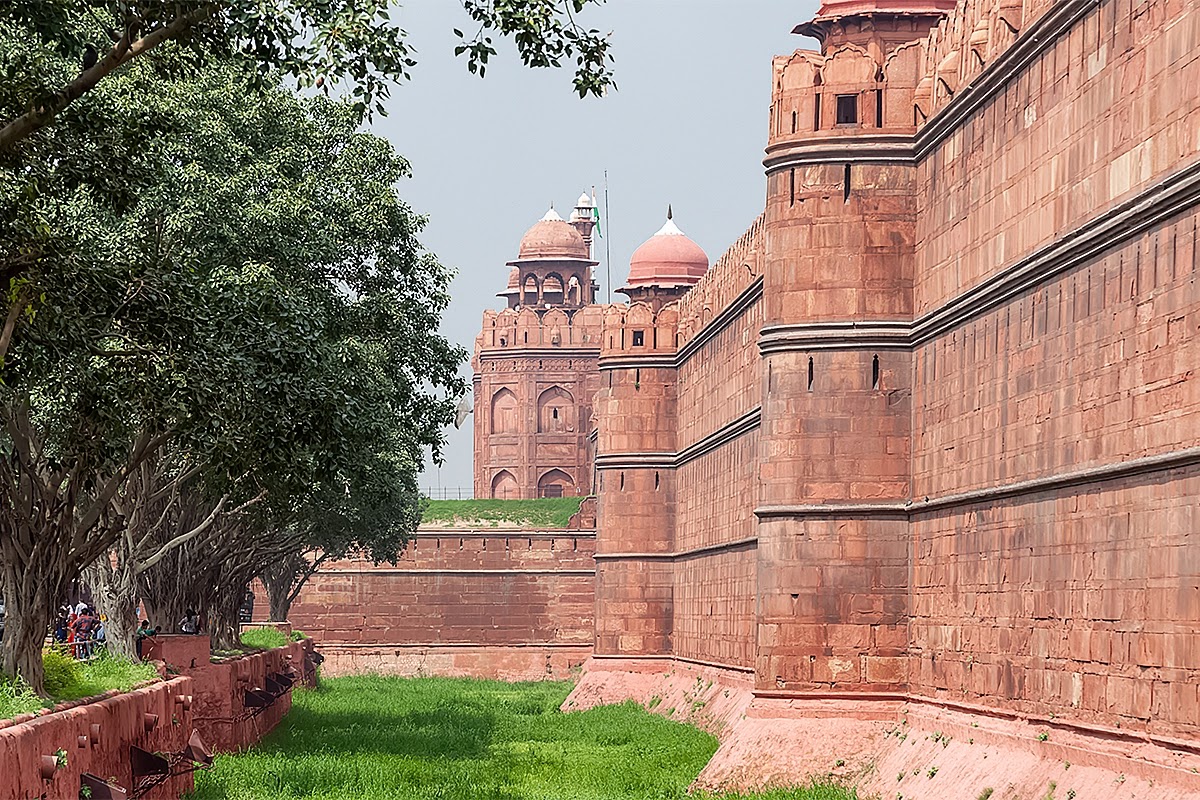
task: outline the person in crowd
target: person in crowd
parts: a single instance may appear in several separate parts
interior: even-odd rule
[[[90,657],[92,646],[91,641],[98,621],[89,607],[85,606],[75,622],[75,635],[76,649],[75,658],[84,659]]]
[[[68,639],[68,625],[69,619],[66,609],[62,608],[58,612],[55,619],[53,630],[53,641],[58,644],[65,644]]]
[[[199,617],[192,608],[188,608],[185,613],[185,617],[180,622],[180,629],[183,634],[197,634],[199,631]]]
[[[145,641],[157,634],[157,629],[151,629],[150,624],[148,619],[142,619],[138,627],[135,632],[135,642],[136,652],[139,660],[143,660],[143,649]]]
[[[106,649],[106,617],[103,615],[99,615],[92,635],[93,647],[98,648],[102,650]]]
[[[77,632],[76,625],[78,618],[77,614],[72,611],[67,615],[67,632],[66,639],[67,649],[70,654],[74,654],[75,650],[74,641],[75,643]]]

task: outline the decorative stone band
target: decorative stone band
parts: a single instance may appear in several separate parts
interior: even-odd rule
[[[1199,160],[1161,179],[1129,199],[1114,206],[1001,270],[997,273],[909,323],[888,320],[816,323],[764,327],[760,333],[759,346],[761,354],[828,349],[901,349],[923,344],[986,313],[1049,280],[1143,234],[1153,226],[1200,203],[1200,164]]]
[[[623,352],[617,355],[602,356],[598,361],[600,371],[620,369],[649,368],[662,368],[673,369],[677,367],[677,359],[675,353],[647,353],[643,354]]]
[[[869,134],[854,137],[838,136],[819,141],[787,142],[775,144],[767,149],[767,155],[763,162],[768,176],[788,168],[831,163],[892,163],[912,166],[916,164],[913,146],[913,136],[902,134]]]
[[[594,653],[591,658],[598,661],[609,659],[619,661],[643,660],[648,661],[674,661],[753,675],[756,670],[752,667],[745,667],[697,659],[675,655],[633,654],[604,654]]]
[[[669,452],[615,453],[598,454],[595,460],[597,469],[643,469],[647,468],[672,469],[679,467],[726,444],[759,427],[761,423],[761,407],[756,407],[677,453]]]
[[[598,357],[600,353],[600,347],[583,347],[572,345],[537,347],[512,347],[482,348],[478,354],[479,361],[484,361],[515,358],[520,357],[547,358],[569,356],[575,358],[587,358]]]
[[[757,547],[758,537],[749,537],[729,542],[719,543],[691,549],[673,552],[645,553],[630,552],[618,553],[598,553],[593,556],[598,561],[676,561],[746,549],[752,549]]]
[[[749,284],[724,308],[686,343],[681,347],[677,355],[677,365],[682,366],[707,343],[738,318],[756,302],[761,299],[763,292],[763,276],[759,275]]]
[[[815,517],[874,517],[901,518],[981,503],[1064,489],[1075,489],[1098,483],[1137,477],[1152,477],[1171,470],[1200,466],[1200,447],[1194,447],[1113,464],[1109,464],[992,487],[901,503],[822,504],[760,506],[753,511],[759,519]]]
[[[913,327],[913,340],[916,345],[927,341],[1010,300],[1014,297],[1070,269],[1094,259],[1106,251],[1138,237],[1155,225],[1200,203],[1200,159],[1157,181],[1129,199],[1116,205],[1016,262],[940,307],[917,317]]]
[[[365,574],[376,575],[429,575],[434,574],[444,576],[516,575],[569,575],[594,576],[594,570],[582,569],[449,569],[437,568],[423,569],[377,568],[371,569],[336,568],[320,570],[321,575],[361,575]]]
[[[1088,13],[1099,8],[1099,0],[1065,0],[1054,4],[1050,10],[1021,32],[1017,40],[968,84],[957,91],[953,99],[921,127],[914,139],[914,152],[918,162],[928,156],[935,147],[951,134],[986,103],[1009,86],[1013,78],[1027,68],[1061,37],[1069,33],[1079,20]]]
[[[596,454],[595,465],[598,470],[631,469],[674,469],[677,459],[677,454],[670,452],[636,452],[626,453]]]
[[[910,349],[912,345],[912,323],[907,321],[881,321],[858,321],[766,326],[761,330],[758,342],[760,353],[764,355],[777,352],[825,350],[832,349]]]

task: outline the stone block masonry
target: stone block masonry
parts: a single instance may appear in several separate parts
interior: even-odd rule
[[[1195,500],[1200,488],[1200,289],[1200,128],[1200,5],[1193,0],[1001,0],[997,2],[830,2],[797,29],[822,45],[775,59],[766,158],[767,208],[743,236],[678,303],[605,309],[595,410],[598,510],[595,656],[569,706],[670,691],[638,677],[641,662],[710,669],[731,692],[751,686],[743,720],[723,727],[721,749],[700,782],[707,786],[789,781],[837,770],[870,791],[906,797],[1044,797],[1050,782],[1081,797],[1200,797],[1200,651],[1193,642],[1200,619]]]
[[[353,561],[327,563],[309,581],[292,607],[290,623],[314,638],[325,658],[322,673],[331,676],[367,672],[401,675],[433,674],[526,680],[567,677],[591,654],[595,608],[595,533],[588,530],[485,530],[461,528],[424,528],[416,533],[395,565]],[[265,597],[255,606],[265,610]]]

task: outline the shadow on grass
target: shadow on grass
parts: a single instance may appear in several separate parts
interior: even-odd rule
[[[301,755],[317,751],[328,754],[369,754],[419,758],[460,759],[482,759],[488,755],[496,725],[495,714],[474,707],[444,705],[428,710],[417,710],[395,713],[381,707],[354,712],[296,708],[290,712],[289,724],[268,738],[257,750],[265,754]]]

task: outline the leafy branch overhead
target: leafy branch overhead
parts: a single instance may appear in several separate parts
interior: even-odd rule
[[[581,13],[589,4],[599,4],[604,0],[463,0],[464,9],[480,27],[471,39],[459,29],[453,31],[463,42],[455,48],[456,55],[468,55],[468,70],[483,77],[490,57],[496,55],[492,37],[493,32],[512,39],[524,64],[529,67],[560,68],[565,60],[574,58],[576,66],[574,85],[579,97],[600,96],[613,84],[609,53],[610,37],[595,29],[586,29],[577,22],[575,15]]]
[[[195,71],[213,59],[243,58],[254,66],[249,81],[260,89],[273,84],[279,74],[290,77],[300,86],[328,92],[344,82],[358,114],[384,113],[391,83],[408,80],[415,62],[405,29],[391,18],[391,0],[12,0],[0,7],[0,26],[27,30],[36,46],[50,49],[73,67],[69,70],[36,70],[34,62],[14,53],[0,54],[0,71],[10,91],[23,99],[15,113],[7,102],[0,105],[0,153],[33,134],[123,66],[174,42],[184,56],[173,67]],[[492,34],[513,40],[523,63],[530,67],[559,67],[569,58],[575,61],[574,87],[580,96],[601,95],[612,82],[608,36],[579,24],[577,14],[605,0],[460,0],[468,15],[480,27],[471,39],[456,31],[462,41],[455,52],[468,55],[468,69],[481,75],[495,50]]]

